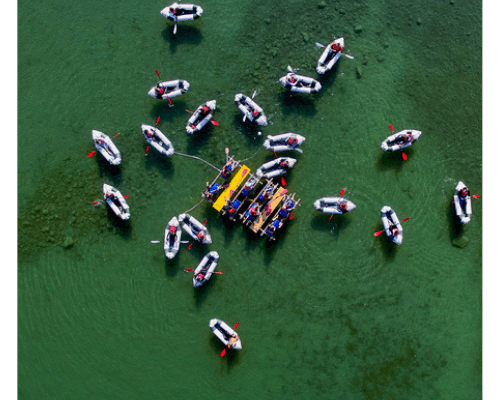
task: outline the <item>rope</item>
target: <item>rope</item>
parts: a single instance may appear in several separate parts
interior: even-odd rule
[[[200,158],[200,157],[188,155],[182,153],[176,152],[173,154],[177,154],[179,155],[188,157],[197,159],[202,161],[206,163],[212,167],[213,168],[220,172],[221,170],[208,162]]]
[[[203,197],[197,204],[188,210],[187,210],[183,213],[187,213],[197,207],[203,200]]]
[[[242,160],[242,162],[244,162],[256,156],[259,151],[264,147],[262,145],[257,151],[255,154],[250,157],[246,159]]]

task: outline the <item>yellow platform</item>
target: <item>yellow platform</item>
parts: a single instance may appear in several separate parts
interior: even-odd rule
[[[220,212],[224,206],[226,201],[226,198],[229,199],[231,195],[241,184],[246,177],[250,173],[250,169],[247,166],[243,165],[235,174],[230,183],[228,187],[222,192],[218,198],[213,204],[213,208]]]
[[[280,203],[288,191],[288,190],[280,186],[279,188],[272,198],[268,203],[265,208],[261,213],[256,219],[250,228],[253,232],[258,233],[258,231],[275,209]]]

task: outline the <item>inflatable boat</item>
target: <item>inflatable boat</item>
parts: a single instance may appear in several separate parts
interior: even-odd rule
[[[256,172],[256,176],[260,178],[263,177],[267,178],[271,178],[285,174],[286,172],[294,166],[297,160],[289,157],[280,157],[266,163],[259,167]]]
[[[341,197],[326,197],[318,199],[314,203],[315,209],[324,213],[338,214],[338,215],[346,213],[351,211],[355,209],[356,205],[352,202]]]
[[[122,162],[121,156],[119,151],[110,138],[105,134],[101,132],[96,130],[92,130],[92,137],[94,144],[96,148],[106,160],[112,165],[118,165]]]
[[[332,69],[332,68],[342,55],[342,51],[344,47],[344,38],[341,37],[335,40],[327,46],[318,60],[318,64],[316,69],[317,73],[321,75],[328,71]]]
[[[273,135],[268,135],[263,145],[267,149],[276,152],[292,150],[296,149],[305,141],[305,137],[294,133],[283,133],[285,134]]]
[[[179,214],[178,219],[182,227],[193,239],[199,243],[208,244],[212,243],[211,237],[206,227],[193,217],[186,213],[184,213],[180,215]]]
[[[262,108],[255,103],[252,98],[240,93],[235,95],[235,102],[237,106],[244,115],[244,119],[248,119],[252,122],[256,122],[258,125],[267,126],[267,119],[264,113]]]
[[[382,142],[381,146],[382,150],[391,152],[394,151],[401,150],[413,144],[420,136],[422,132],[417,130],[404,130],[394,134],[388,137]]]
[[[174,155],[174,149],[172,143],[167,138],[158,128],[148,125],[142,124],[141,127],[142,132],[147,142],[159,152],[164,155],[169,156]]]
[[[112,186],[104,183],[103,188],[104,199],[113,212],[120,218],[123,220],[128,220],[130,217],[130,210],[128,205],[121,193],[121,192]]]
[[[397,245],[401,245],[403,240],[403,229],[401,224],[396,214],[390,206],[384,206],[381,210],[381,217],[382,221],[385,231],[386,235]]]
[[[235,330],[234,330],[223,321],[215,318],[210,320],[209,326],[214,334],[218,337],[225,346],[230,347],[237,350],[242,349],[241,341],[238,336]]]
[[[164,248],[165,256],[169,259],[173,259],[179,251],[182,232],[180,227],[179,222],[175,215],[168,223],[165,230],[164,239]]]
[[[216,100],[211,100],[199,106],[191,116],[188,121],[186,127],[186,131],[188,134],[192,134],[201,130],[213,117],[213,113],[216,108]]]
[[[286,75],[280,78],[279,81],[283,86],[293,92],[304,93],[310,94],[319,92],[322,86],[318,81],[312,78],[305,76],[299,75],[291,72]]]
[[[189,90],[190,84],[185,80],[178,80],[164,81],[160,82],[155,86],[148,91],[148,95],[154,98],[164,100],[179,96],[185,93]]]
[[[175,22],[189,21],[194,20],[202,16],[204,10],[199,6],[192,4],[179,4],[175,2],[172,5],[168,6],[161,10],[160,14],[166,18],[171,20]]]
[[[200,287],[209,280],[215,270],[218,263],[219,258],[219,254],[215,251],[211,251],[206,255],[204,257],[194,272],[193,281],[193,287]]]
[[[462,224],[466,224],[470,222],[472,213],[471,198],[470,192],[466,185],[461,181],[459,181],[455,189],[455,195],[453,196],[456,213]]]

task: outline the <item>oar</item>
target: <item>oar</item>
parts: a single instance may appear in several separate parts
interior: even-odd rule
[[[476,194],[471,197],[478,199],[476,198],[480,198],[480,195]]]
[[[346,53],[342,53],[340,54],[350,59],[354,59],[355,58],[351,55],[345,54]]]
[[[161,80],[160,75],[158,71],[159,70],[155,70],[156,73],[159,79]]]
[[[378,236],[386,230],[384,229],[385,230],[378,231],[374,233],[374,236],[378,237],[376,236]],[[404,222],[410,219],[409,217],[406,218],[401,221],[402,222]]]
[[[321,48],[325,48],[326,46],[321,44],[321,43],[316,42],[316,46]]]
[[[145,151],[145,155],[147,155],[149,151],[150,147],[148,144]]]
[[[184,269],[185,272],[194,272],[194,269],[188,268]],[[220,274],[223,275],[224,273],[219,271],[215,271],[212,273],[216,274]]]
[[[220,357],[224,357],[225,353],[226,353],[226,349],[225,347],[221,353],[220,352]],[[239,323],[238,321],[235,325],[234,330],[236,330],[239,324]]]
[[[303,150],[299,148],[295,148],[293,149],[300,153],[303,153]]]
[[[345,188],[341,190],[340,194],[341,198],[344,194],[346,190]]]
[[[121,134],[119,133],[116,134],[112,137],[115,138],[119,135]]]
[[[156,121],[156,124],[154,125],[158,125],[158,124],[160,120],[160,116],[159,116]]]
[[[281,180],[281,184],[284,186],[286,186],[286,182],[284,178],[282,176]]]
[[[226,164],[228,159],[229,153],[229,149],[227,146],[225,149],[226,159]]]
[[[175,18],[174,22],[175,22],[173,30],[173,34],[175,35],[177,31],[177,18],[175,15],[174,19]]]
[[[293,220],[294,216],[293,218],[293,213],[290,213],[290,218],[288,219]]]
[[[89,153],[88,156],[89,158],[93,156],[96,152],[97,151],[93,151]]]
[[[99,200],[91,203],[92,205],[96,205],[101,204],[103,200]]]
[[[156,240],[151,240],[153,241],[149,241],[154,244],[161,243],[162,243],[162,241]],[[184,244],[186,243],[189,243],[189,241],[181,241],[179,242]]]
[[[214,120],[210,120],[210,121],[214,126],[218,126],[219,124],[220,123]],[[185,110],[186,112],[193,113],[193,111],[186,109]]]

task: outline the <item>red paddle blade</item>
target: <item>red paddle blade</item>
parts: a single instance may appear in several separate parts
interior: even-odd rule
[[[97,151],[93,151],[89,153],[88,156],[89,158],[93,156],[96,152]]]
[[[389,126],[392,132],[394,132],[394,130],[392,124],[389,125]]]
[[[116,134],[112,137],[115,138],[119,135],[121,134],[119,133]]]
[[[219,122],[212,120],[211,119],[211,123],[215,126],[218,126],[219,124]]]
[[[239,325],[239,322],[237,322],[234,327],[234,330],[236,330]]]
[[[480,195],[476,195],[478,194],[474,195],[471,197],[478,199],[476,198],[480,198]]]
[[[221,274],[221,275],[225,274],[222,272],[216,271],[213,273],[217,274]]]
[[[171,107],[173,105],[171,100],[172,99],[168,98],[169,104]]]
[[[346,190],[345,188],[341,190],[340,195],[341,196],[343,196]]]
[[[333,213],[330,217],[328,222],[330,222],[333,216]]]
[[[275,156],[276,158],[277,156],[275,151],[274,150],[273,152]]]
[[[205,226],[208,221],[209,220],[205,220],[203,224]]]
[[[160,76],[159,72],[157,71],[159,70],[155,70],[156,73],[159,79],[161,79]]]
[[[404,219],[400,222],[404,222],[409,220],[411,218],[408,217]]]
[[[158,124],[160,120],[160,116],[159,116],[156,121],[156,126]]]
[[[408,155],[407,157],[406,153],[403,152],[402,155],[403,160],[405,161],[408,159]]]
[[[225,347],[221,353],[220,352],[220,357],[224,357],[226,352],[226,348]]]
[[[190,250],[193,244],[192,242],[188,247],[187,249]]]
[[[126,198],[129,198],[131,196],[129,195],[127,195],[122,197]]]
[[[294,216],[293,218],[293,213],[290,213],[290,220],[293,220]]]
[[[187,268],[183,270],[186,272],[193,272],[194,270],[190,268]]]
[[[149,145],[148,145],[145,151],[145,154],[148,154],[150,147]]]
[[[92,205],[96,205],[100,203],[100,201],[96,201],[91,203]]]
[[[286,182],[284,178],[281,178],[281,183],[284,187],[286,184]]]
[[[184,110],[189,113],[193,113],[193,111],[186,109]]]
[[[379,231],[378,231],[374,233],[374,237],[375,235],[376,237],[383,233],[383,230]]]

